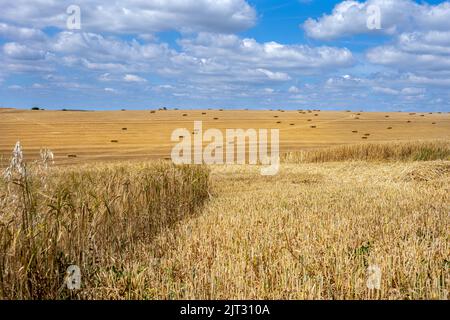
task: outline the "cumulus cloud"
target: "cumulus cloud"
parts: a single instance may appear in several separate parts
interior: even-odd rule
[[[46,59],[47,65],[42,66],[58,68],[60,66],[94,72],[99,71],[103,73],[94,77],[100,81],[134,81],[123,76],[127,74],[156,73],[163,77],[187,81],[224,83],[228,82],[255,83],[287,82],[297,75],[323,72],[325,70],[334,70],[352,65],[353,61],[352,53],[348,49],[324,46],[314,47],[303,45],[286,45],[275,42],[261,43],[249,38],[241,38],[236,35],[203,33],[179,40],[180,50],[175,50],[165,43],[141,43],[134,39],[126,40],[113,36],[107,36],[93,33],[62,31],[44,41],[31,45],[14,42],[6,44],[3,49],[5,56],[15,60]]]
[[[144,34],[151,32],[165,31],[169,30],[188,31],[234,32],[244,30],[254,25],[256,18],[256,10],[244,0],[167,0],[163,1],[153,0],[146,1],[120,0],[106,3],[100,0],[80,0],[75,3],[81,8],[81,27],[85,30],[99,32],[133,33]],[[18,21],[25,26],[38,28],[51,27],[65,28],[67,18],[66,9],[75,2],[71,0],[50,1],[16,0],[2,3],[2,9],[0,13],[0,20],[13,23]]]
[[[369,50],[367,54],[368,60],[373,63],[389,66],[402,70],[429,71],[435,71],[450,70],[450,32],[434,31],[423,32],[403,33],[398,36],[394,44],[390,45],[376,47]]]
[[[408,87],[401,89],[396,89],[387,87],[383,87],[375,86],[374,88],[373,86],[373,91],[384,94],[391,95],[397,95],[412,96],[416,96],[425,94],[426,90],[425,88],[412,87]]]
[[[401,90],[401,94],[409,96],[420,95],[424,94],[426,91],[426,89],[424,88],[407,87],[409,88],[404,88]]]
[[[134,39],[129,42],[112,37],[105,37],[99,34],[91,33],[69,32],[60,32],[51,43],[51,49],[55,52],[67,55],[80,55],[84,57],[90,57],[96,60],[106,61],[110,60],[126,62],[128,60],[134,61],[141,60],[151,61],[153,59],[160,59],[170,52],[169,51],[167,44],[159,44],[153,43],[145,44],[141,44]]]
[[[435,54],[450,55],[450,31],[430,31],[426,32],[422,32],[402,33],[399,37],[398,42],[398,46],[402,51],[407,52],[421,54]]]
[[[293,94],[298,93],[300,92],[300,89],[299,88],[295,86],[291,86],[288,90],[289,93],[295,93]]]
[[[46,86],[42,84],[38,83],[34,83],[31,87],[34,89],[42,89],[46,88]]]
[[[123,78],[124,81],[127,82],[146,82],[147,80],[143,78],[136,75],[130,74],[126,74]]]
[[[131,73],[135,72],[148,71],[167,62],[170,55],[174,53],[165,43],[147,43],[143,44],[134,39],[129,41],[123,40],[113,36],[105,36],[93,33],[73,32],[64,31],[59,33],[47,41],[40,45],[53,54],[53,62],[66,66],[83,68],[91,70],[100,70],[109,73]],[[100,77],[102,81],[106,81]]]
[[[325,47],[311,47],[303,45],[286,45],[275,42],[268,42],[262,43],[250,38],[241,38],[236,35],[203,33],[193,37],[179,39],[180,51],[172,51],[165,56],[170,60],[157,70],[161,76],[178,79],[183,78],[196,83],[240,83],[255,84],[275,82],[286,82],[298,75],[324,72],[350,66],[353,62],[352,52],[345,48]]]
[[[450,77],[437,77],[435,76],[431,78],[429,77],[416,75],[414,74],[407,74],[404,79],[404,81],[415,85],[425,85],[439,87],[450,87]]]
[[[41,30],[33,28],[28,28],[18,27],[4,23],[0,23],[0,36],[6,39],[25,40],[42,40],[46,38],[45,34]]]
[[[25,45],[14,42],[9,42],[11,43],[6,43],[3,47],[3,51],[6,56],[12,59],[19,60],[40,60],[45,58],[46,53],[42,50],[37,50],[29,47]]]
[[[302,26],[309,37],[317,39],[328,40],[352,35],[376,33],[392,34],[417,30],[437,30],[444,31],[450,29],[450,2],[445,2],[435,5],[419,4],[411,0],[369,0],[362,2],[347,0],[336,5],[331,14],[325,14],[321,18],[315,19],[310,18]],[[370,10],[371,6],[379,8],[381,15],[381,30],[368,28],[367,22],[371,14]]]
[[[271,42],[259,43],[254,39],[246,38],[242,39],[235,35],[227,35],[207,34],[203,33],[192,39],[184,39],[179,42],[185,52],[193,56],[217,62],[232,62],[236,65],[243,64],[250,64],[255,67],[266,69],[276,68],[281,69],[308,69],[334,67],[345,67],[353,64],[353,57],[351,52],[345,48],[339,48],[324,46],[316,47],[312,47],[305,45],[284,45],[273,41]]]
[[[366,83],[367,81],[363,79],[349,75],[344,75],[342,76],[329,78],[326,82],[326,86],[329,87],[357,87],[361,85]]]
[[[450,86],[450,20],[450,2],[446,1],[438,4],[419,3],[411,0],[371,0],[361,1],[346,0],[336,5],[331,14],[325,14],[317,19],[308,19],[302,26],[309,37],[321,40],[331,40],[356,35],[381,34],[391,36],[387,44],[369,47],[366,51],[363,63],[371,69],[390,70],[391,76],[386,77],[370,76],[360,82],[342,77],[335,77],[328,80],[325,86],[336,91],[339,87],[354,91],[360,88],[370,89],[375,93],[383,95],[389,95],[401,102],[408,100],[412,103],[414,97],[420,99],[433,95],[442,95],[442,88]],[[369,7],[379,8],[381,20],[381,30],[374,30],[368,29]],[[428,91],[426,87],[436,88]]]
[[[23,89],[23,87],[19,85],[12,85],[8,86],[8,89],[13,90],[19,90]]]
[[[286,81],[291,79],[289,75],[285,73],[281,72],[273,72],[269,70],[260,68],[256,70],[259,72],[260,72],[266,76],[267,76],[268,79],[278,81]]]
[[[390,88],[385,87],[381,87],[375,86],[377,87],[373,87],[373,91],[376,91],[374,92],[390,95],[398,95],[400,92],[398,90]]]

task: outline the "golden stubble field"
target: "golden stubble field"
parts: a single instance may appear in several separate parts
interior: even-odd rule
[[[87,163],[91,161],[153,159],[169,157],[171,149],[175,143],[170,140],[172,131],[177,128],[193,128],[194,121],[203,120],[203,128],[234,129],[265,129],[280,128],[280,152],[297,151],[301,149],[352,143],[400,140],[433,139],[450,139],[450,113],[414,113],[386,112],[374,113],[370,112],[292,111],[199,110],[167,111],[101,111],[91,112],[69,111],[37,111],[6,109],[0,109],[0,159],[8,159],[12,148],[17,141],[21,141],[27,158],[34,159],[38,157],[39,149],[44,147],[49,148],[55,153],[57,164]]]
[[[202,214],[179,224],[172,232],[162,233],[150,247],[143,246],[128,258],[131,263],[124,265],[124,273],[131,276],[119,279],[112,273],[103,274],[105,296],[158,299],[448,299],[450,287],[449,191],[450,163],[438,161],[423,163],[379,163],[353,162],[318,164],[282,165],[280,174],[275,177],[262,177],[257,169],[244,166],[212,167],[213,196]],[[381,290],[367,290],[368,266],[378,266],[381,271]],[[418,172],[427,173],[424,179],[415,178]],[[145,271],[139,274],[149,260],[153,262]]]

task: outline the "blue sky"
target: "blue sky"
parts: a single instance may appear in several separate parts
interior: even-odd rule
[[[91,109],[145,109],[157,107],[200,108],[218,107],[225,108],[345,109],[381,111],[450,111],[450,1],[379,0],[347,1],[292,0],[288,1],[260,0],[180,0],[152,1],[120,0],[115,2],[96,0],[63,1],[0,0],[0,106],[21,108],[40,107],[48,109],[74,108]],[[73,4],[79,5],[81,14],[80,29],[68,28],[66,9]]]

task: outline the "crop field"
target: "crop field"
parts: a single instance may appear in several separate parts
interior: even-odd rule
[[[54,152],[57,164],[87,163],[91,161],[153,159],[168,158],[174,143],[170,139],[172,131],[177,128],[192,129],[194,121],[203,121],[203,128],[234,129],[263,128],[267,129],[280,128],[280,152],[300,151],[304,149],[351,143],[425,139],[450,139],[450,113],[392,113],[309,111],[289,111],[201,110],[108,111],[104,112],[60,111],[30,111],[6,109],[0,109],[0,159],[8,159],[12,148],[19,139],[31,160],[38,157],[40,148],[49,148]]]
[[[0,114],[0,150],[3,168],[8,166],[14,144],[21,141],[24,160],[17,151],[14,162],[0,179],[0,299],[448,299],[450,290],[450,120],[449,113],[390,113],[306,111],[224,111],[216,110],[84,112],[2,110]],[[205,128],[280,128],[282,166],[276,176],[261,176],[259,166],[241,165],[176,165],[164,160],[170,155],[172,130],[182,127],[192,129],[194,120],[203,120]],[[82,288],[70,291],[64,285],[68,265],[78,265],[81,270]],[[39,156],[40,148],[50,148],[55,154],[55,165]],[[379,272],[379,283],[371,287],[370,280],[372,270]]]

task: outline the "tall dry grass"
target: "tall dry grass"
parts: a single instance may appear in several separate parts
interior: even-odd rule
[[[0,299],[50,299],[83,298],[91,289],[93,293],[98,283],[98,274],[106,270],[115,270],[125,256],[139,245],[153,241],[159,232],[166,230],[175,223],[195,213],[208,196],[209,173],[205,167],[177,166],[161,162],[152,164],[59,168],[46,169],[41,166],[24,164],[22,158],[12,169],[0,183]],[[82,273],[82,290],[70,293],[64,285],[65,272],[68,265],[79,265]]]
[[[357,144],[343,145],[319,149],[288,153],[284,155],[283,159],[285,162],[298,163],[311,163],[328,162],[351,161],[420,161],[443,160],[450,160],[450,142],[446,140],[435,140],[431,141],[417,141],[395,142],[363,143]]]

